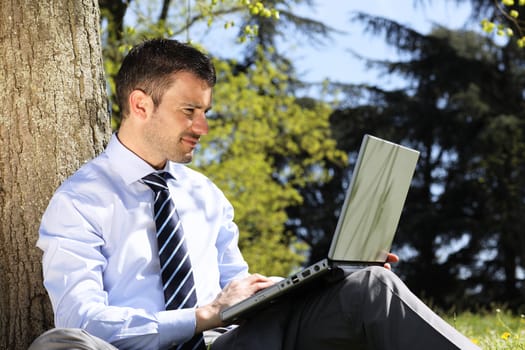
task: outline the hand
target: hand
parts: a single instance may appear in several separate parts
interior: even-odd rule
[[[196,334],[206,330],[222,326],[224,326],[223,322],[220,319],[220,311],[254,294],[258,291],[272,285],[276,282],[270,278],[257,274],[253,274],[244,278],[230,282],[218,295],[212,303],[203,306],[196,309],[196,319],[197,323],[196,328]]]
[[[399,257],[396,254],[392,253],[388,253],[387,257],[386,262],[384,265],[384,266],[386,269],[391,270],[391,263],[395,263],[399,261]]]

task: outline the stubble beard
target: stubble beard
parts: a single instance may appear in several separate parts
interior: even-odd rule
[[[169,153],[168,159],[173,162],[178,163],[186,164],[191,162],[193,159],[194,152],[195,148],[191,148],[188,150],[186,150],[187,147],[182,140],[183,135],[181,135],[178,142],[174,147],[173,151]]]

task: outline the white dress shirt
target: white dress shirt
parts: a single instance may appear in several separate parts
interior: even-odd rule
[[[194,309],[186,309],[165,311],[157,248],[155,223],[153,219],[153,191],[140,180],[155,170],[120,143],[114,134],[109,144],[102,154],[86,164],[61,185],[53,197],[42,219],[37,246],[44,251],[43,261],[44,283],[53,304],[56,327],[83,328],[92,334],[114,344],[120,349],[163,349],[187,340],[194,334],[196,322]],[[176,179],[168,181],[168,185],[181,219],[192,264],[199,306],[211,302],[227,283],[248,274],[248,268],[238,248],[238,230],[233,221],[233,208],[219,189],[205,176],[181,164],[168,162],[165,169]]]

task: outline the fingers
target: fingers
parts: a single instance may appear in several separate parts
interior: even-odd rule
[[[247,288],[252,291],[251,295],[252,294],[260,290],[268,287],[274,284],[274,280],[271,279],[265,276],[258,274],[251,274],[253,275],[248,276],[246,281],[247,283]]]
[[[246,277],[246,279],[256,282],[257,281],[265,281],[269,280],[269,278],[265,276],[258,273],[254,273]]]
[[[392,270],[391,263],[395,263],[399,261],[399,257],[396,254],[392,253],[388,253],[387,257],[386,262],[384,265],[385,268],[389,270]]]
[[[395,263],[399,261],[399,257],[396,254],[392,253],[388,253],[386,261],[388,262],[386,263]]]
[[[253,274],[244,278],[237,280],[231,282],[223,291],[228,297],[238,299],[242,299],[250,296],[260,290],[269,287],[275,283],[269,278],[259,274]]]

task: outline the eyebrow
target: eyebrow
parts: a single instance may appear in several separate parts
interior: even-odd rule
[[[180,108],[187,108],[187,107],[199,109],[203,109],[203,107],[202,105],[189,102],[182,102],[180,106]],[[211,105],[203,110],[205,110],[205,112],[207,112],[212,109],[212,105]]]

